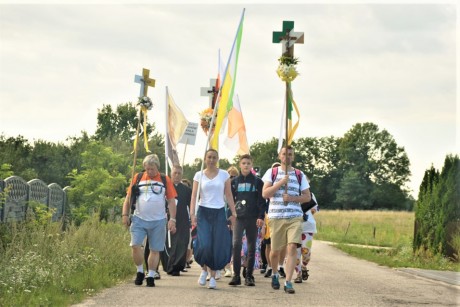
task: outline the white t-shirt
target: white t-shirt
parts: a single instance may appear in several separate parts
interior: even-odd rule
[[[270,198],[270,202],[268,212],[268,219],[288,219],[298,217],[302,217],[303,213],[299,202],[290,202],[286,204],[284,202],[282,196],[284,193],[284,185],[281,189],[275,192],[274,196]],[[294,169],[288,172],[289,177],[288,188],[288,195],[299,196],[299,183],[295,173]],[[302,178],[300,187],[300,191],[304,191],[310,187],[306,178],[305,174],[301,171]],[[262,179],[264,182],[268,182],[272,183],[272,169],[271,168],[267,170]],[[273,183],[274,184],[284,178],[285,174],[281,167],[278,167],[278,172],[275,180]]]
[[[165,188],[162,182],[151,180],[140,180],[139,183],[140,194],[137,198],[136,202],[137,202],[135,213],[133,214],[137,216],[146,221],[150,221],[161,220],[166,218],[165,204]]]
[[[199,200],[198,204],[204,207],[216,209],[223,208],[225,205],[224,195],[225,185],[226,180],[230,178],[229,173],[223,170],[218,169],[218,173],[214,178],[210,179],[204,174],[200,171],[196,173],[193,179],[195,181],[200,182],[200,178],[202,178],[201,181]]]
[[[316,222],[314,216],[311,211],[311,209],[307,212],[308,218],[308,220],[303,222],[302,225],[302,229],[303,233],[317,233]],[[315,196],[312,192],[312,197],[314,201],[315,201],[317,205],[312,208],[313,209],[318,210],[318,204]]]

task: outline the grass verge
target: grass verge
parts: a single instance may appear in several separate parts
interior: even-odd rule
[[[133,272],[131,254],[128,244],[130,238],[129,233],[121,224],[99,222],[99,216],[95,216],[78,227],[71,226],[64,232],[60,231],[61,225],[57,223],[43,223],[38,220],[32,220],[23,223],[9,224],[2,224],[0,230],[0,257],[0,306],[66,306],[77,302],[101,289],[109,287],[125,279]]]

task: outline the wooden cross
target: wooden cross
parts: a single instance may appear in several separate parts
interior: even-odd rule
[[[294,21],[283,21],[283,30],[280,32],[273,32],[273,43],[282,43],[282,55],[287,56],[293,58],[294,56],[294,43],[304,44],[304,32],[293,32],[294,25]]]
[[[139,98],[140,97],[148,96],[147,95],[149,85],[151,87],[155,87],[155,79],[149,78],[149,72],[151,72],[147,69],[143,68],[142,76],[136,75],[135,76],[135,80],[134,78],[135,83],[140,83],[141,85]]]
[[[209,108],[214,108],[216,99],[216,94],[218,93],[219,89],[217,86],[216,81],[217,83],[217,79],[210,79],[210,87],[201,87],[201,96],[209,96]]]

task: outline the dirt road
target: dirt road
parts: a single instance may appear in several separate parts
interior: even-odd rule
[[[167,276],[164,272],[161,280],[156,281],[156,287],[135,286],[131,280],[104,291],[76,306],[262,306],[397,306],[460,306],[460,286],[419,276],[413,272],[392,269],[354,258],[323,242],[314,241],[312,262],[309,267],[310,271],[310,278],[302,284],[294,284],[296,294],[287,294],[282,290],[273,290],[270,285],[270,279],[262,276],[259,272],[255,272],[256,286],[252,287],[241,286],[235,287],[228,286],[229,278],[222,277],[217,283],[217,289],[211,290],[196,284],[200,272],[196,263],[192,264],[192,269],[178,277]]]

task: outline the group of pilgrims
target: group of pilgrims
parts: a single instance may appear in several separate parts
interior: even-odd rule
[[[137,271],[134,282],[138,287],[145,282],[147,287],[155,287],[155,280],[161,279],[159,266],[170,276],[179,276],[190,268],[193,261],[202,268],[198,280],[199,285],[216,290],[218,280],[224,277],[229,278],[228,286],[235,287],[241,285],[243,280],[245,286],[255,286],[254,272],[259,271],[261,276],[271,279],[271,287],[276,290],[280,289],[280,278],[284,279],[283,291],[290,294],[296,293],[292,283],[302,283],[309,278],[308,266],[311,257],[312,239],[317,230],[314,215],[319,209],[315,197],[310,191],[310,183],[303,171],[291,167],[294,160],[294,148],[287,146],[280,150],[277,161],[261,177],[254,170],[252,156],[245,154],[239,157],[239,167],[232,166],[226,170],[218,168],[219,155],[216,149],[208,149],[205,154],[203,170],[195,173],[192,181],[184,178],[182,166],[174,165],[171,169],[171,177],[160,173],[160,161],[156,154],[147,155],[143,161],[143,170],[133,177],[123,205],[122,218],[123,224],[130,229],[132,254]]]

